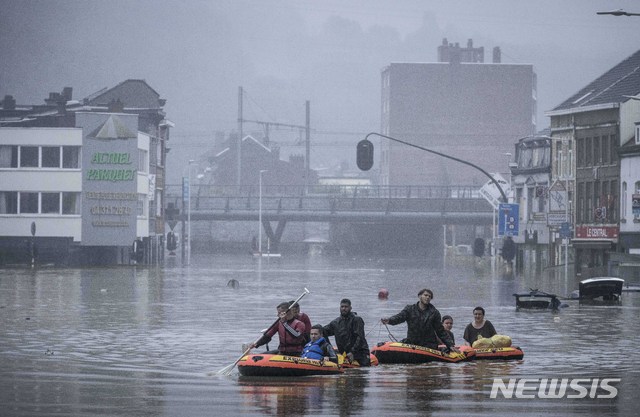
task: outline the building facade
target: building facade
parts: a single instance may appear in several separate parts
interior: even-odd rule
[[[512,152],[513,138],[524,137],[536,133],[536,76],[532,65],[473,62],[462,62],[462,56],[478,57],[479,51],[471,46],[467,54],[443,51],[441,46],[440,55],[460,57],[447,62],[431,63],[392,63],[382,70],[382,115],[381,132],[386,135],[471,162],[490,172],[506,172],[508,159],[504,154]],[[382,139],[380,159],[381,185],[482,185],[486,180],[482,173],[468,166],[401,144]]]
[[[549,191],[551,183],[551,138],[543,135],[534,135],[519,139],[515,146],[515,162],[510,165],[511,173],[511,187],[514,197],[513,203],[519,204],[519,234],[512,239],[517,246],[516,261],[517,269],[540,270],[550,264],[551,237],[548,226],[548,216],[550,204]]]
[[[71,100],[71,89],[66,87],[62,94],[51,93],[44,105],[18,106],[12,97],[4,97],[0,114],[0,225],[0,261],[4,263],[20,263],[29,262],[67,264],[157,263],[164,257],[164,165],[170,122],[165,119],[161,107],[165,103],[141,80],[129,80],[82,102]],[[141,105],[124,93],[137,95],[146,90],[155,96],[155,107]],[[108,92],[114,93],[118,98],[111,97],[107,105],[91,101]],[[134,103],[129,108],[121,99]]]
[[[583,277],[611,274],[611,255],[621,250],[619,245],[621,190],[621,166],[619,153],[622,144],[627,143],[635,134],[635,124],[640,118],[640,107],[636,101],[629,98],[640,93],[640,50],[614,67],[546,114],[551,118],[551,134],[556,148],[563,150],[563,154],[558,153],[563,159],[575,152],[575,157],[569,158],[567,164],[575,164],[573,183],[575,196],[572,210],[574,226],[572,244],[575,253],[575,271]],[[556,159],[556,166],[562,166],[563,162]],[[556,175],[562,172],[555,169]]]

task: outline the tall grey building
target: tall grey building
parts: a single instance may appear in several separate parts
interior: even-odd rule
[[[448,62],[426,63],[392,63],[382,70],[382,115],[381,132],[386,135],[471,162],[490,172],[508,172],[509,156],[517,139],[536,133],[536,75],[531,64],[501,64],[499,48],[493,50],[493,63],[484,63],[484,49],[473,47],[471,40],[465,48],[444,42],[438,50],[438,57]],[[381,185],[458,185],[483,184],[486,180],[482,173],[469,166],[401,144],[382,139],[380,159]]]

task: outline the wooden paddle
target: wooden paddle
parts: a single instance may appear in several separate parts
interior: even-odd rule
[[[257,343],[260,338],[272,328],[278,324],[281,318],[278,318],[268,329],[264,331],[262,335],[256,341],[250,345],[236,361],[229,365],[223,368],[217,372],[218,375],[222,375],[229,376],[239,361],[245,356],[249,353],[252,348],[253,344]],[[304,296],[311,292],[306,288],[304,288],[304,292],[293,302],[289,306],[286,311],[288,312],[291,308],[297,304]]]

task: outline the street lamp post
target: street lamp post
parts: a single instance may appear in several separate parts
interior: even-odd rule
[[[268,170],[260,170],[259,173],[259,215],[258,238],[258,252],[259,256],[262,256],[262,174]]]
[[[188,198],[188,206],[187,217],[188,227],[187,232],[188,238],[187,247],[187,265],[190,265],[191,255],[191,196],[191,166],[196,160],[189,160],[188,165],[188,192],[187,190]]]

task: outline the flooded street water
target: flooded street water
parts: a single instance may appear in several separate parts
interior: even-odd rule
[[[585,306],[571,300],[559,313],[515,311],[514,292],[535,288],[565,296],[577,287],[577,280],[550,273],[515,278],[468,265],[436,269],[402,260],[302,258],[257,261],[246,255],[216,257],[193,254],[191,267],[182,267],[176,259],[170,259],[164,268],[6,269],[0,272],[0,416],[106,416],[301,415],[580,415],[621,416],[636,415],[637,394],[640,390],[640,367],[635,357],[640,329],[640,293],[624,293],[621,306]],[[426,286],[435,292],[433,303],[442,313],[454,316],[454,334],[458,343],[476,305],[482,305],[499,333],[510,335],[526,354],[523,361],[503,362],[481,361],[454,364],[384,365],[368,369],[348,370],[341,376],[269,379],[217,376],[215,372],[236,360],[242,351],[242,344],[255,340],[274,320],[277,303],[297,298],[306,287],[312,292],[300,302],[313,323],[326,324],[339,315],[339,299],[351,298],[354,311],[363,317],[370,347],[390,337],[378,318],[397,313],[407,304],[417,302],[417,291]],[[532,378],[583,378],[582,386],[591,389],[592,378],[619,378],[616,398],[575,398],[547,399],[489,398],[494,378]],[[396,338],[405,337],[406,326],[389,327]],[[377,299],[379,288],[389,289],[389,300]],[[236,290],[226,285],[233,278],[240,283]]]

